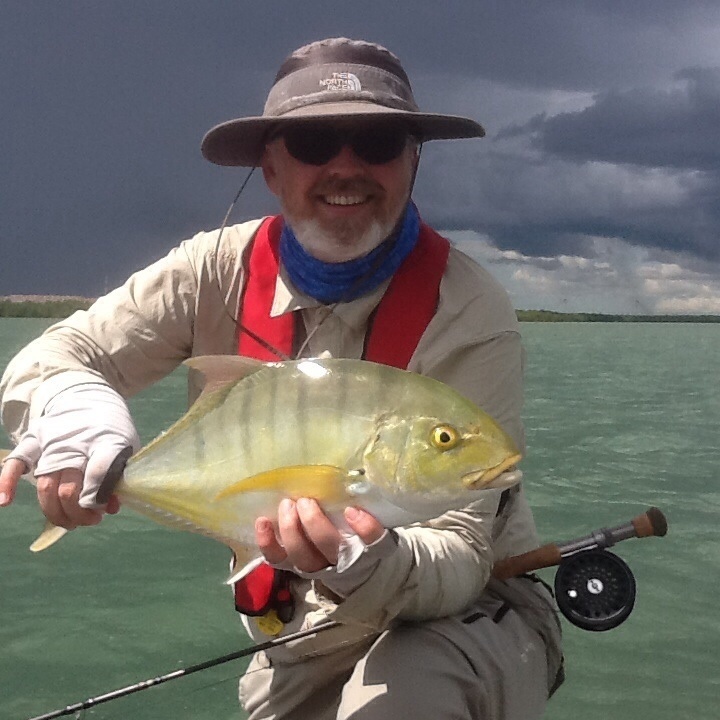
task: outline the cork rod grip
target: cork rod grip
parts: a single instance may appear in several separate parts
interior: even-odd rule
[[[637,538],[655,536],[661,537],[666,535],[667,531],[667,520],[661,511],[656,507],[651,507],[644,513],[638,516],[632,520],[632,524],[635,529]]]
[[[653,536],[662,537],[667,533],[667,519],[657,507],[652,507],[629,522],[614,528],[599,530],[585,537],[561,544],[551,543],[517,556],[508,557],[495,563],[492,573],[493,577],[503,580],[540,569],[557,565],[561,562],[562,558],[584,550],[609,547],[620,541],[634,537],[640,538]]]
[[[537,570],[542,568],[554,566],[560,563],[562,557],[558,545],[551,543],[523,554],[506,558],[495,563],[492,574],[496,579],[503,580]]]

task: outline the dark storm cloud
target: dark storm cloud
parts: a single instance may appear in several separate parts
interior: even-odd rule
[[[640,88],[621,91],[613,90],[597,95],[592,105],[579,112],[563,113],[550,117],[540,114],[521,127],[508,128],[498,134],[499,139],[527,134],[531,136],[534,147],[548,153],[575,161],[597,161],[653,167],[666,167],[715,171],[720,169],[720,68],[690,68],[677,73],[676,78],[682,85],[670,89]]]
[[[619,162],[639,162],[653,151],[631,143],[628,130],[648,119],[670,122],[686,103],[686,118],[698,124],[718,87],[706,69],[718,45],[708,33],[719,25],[717,2],[598,2],[548,0],[542,3],[403,0],[380,4],[315,0],[275,0],[271,3],[111,0],[91,1],[5,0],[0,19],[0,174],[0,243],[0,295],[25,292],[98,293],[199,230],[217,227],[245,172],[213,167],[200,158],[199,141],[209,126],[234,116],[259,113],[279,62],[292,48],[321,37],[344,34],[385,43],[403,59],[422,106],[431,111],[466,113],[488,124],[489,138],[479,143],[440,143],[425,150],[417,194],[424,217],[441,228],[474,229],[488,233],[501,247],[549,257],[551,252],[590,251],[583,234],[610,233],[650,244],[657,229],[663,247],[679,246],[707,255],[717,236],[716,182],[689,180],[691,187],[668,207],[664,197],[613,196],[608,177],[589,177],[577,171],[580,158],[615,152]],[[274,211],[275,203],[256,176],[238,205],[235,220]],[[552,107],[556,93],[592,94],[596,99],[582,112],[540,116],[528,126],[527,119],[540,109]],[[709,131],[688,125],[684,136],[699,168],[717,168],[717,146],[704,148]],[[606,148],[583,138],[582,123],[597,128],[603,112],[611,115],[616,102],[614,139]],[[640,92],[654,101],[655,115],[622,116]],[[678,69],[690,68],[675,91],[682,97],[675,103],[663,87]],[[664,148],[667,167],[679,168],[680,145]],[[532,137],[541,149],[537,158],[512,143]],[[513,116],[516,138],[503,137],[506,110]]]
[[[455,230],[473,230],[489,236],[500,249],[515,249],[527,255],[542,256],[565,254],[592,257],[592,236],[614,237],[649,249],[658,248],[698,256],[707,260],[720,259],[720,218],[718,214],[718,181],[707,173],[666,171],[659,169],[598,163],[580,163],[550,156],[539,159],[512,152],[486,149],[479,144],[475,147],[442,148],[442,160],[427,147],[416,194],[421,208],[440,227]]]
[[[606,213],[585,214],[577,226],[567,214],[562,220],[571,226],[556,229],[542,227],[551,233],[581,232],[619,237],[640,245],[683,251],[716,260],[720,258],[720,209],[718,201],[720,181],[720,68],[690,68],[677,73],[672,87],[662,89],[645,87],[621,91],[612,90],[596,95],[591,105],[580,111],[536,116],[522,126],[509,127],[497,133],[498,140],[527,137],[533,150],[542,152],[545,166],[562,161],[576,165],[593,162],[608,163],[637,170],[639,179],[656,170],[659,183],[675,184],[680,193],[670,204],[661,193],[655,202],[644,202],[639,195],[633,203],[633,189],[629,188]],[[500,244],[517,242],[511,227],[495,228]]]

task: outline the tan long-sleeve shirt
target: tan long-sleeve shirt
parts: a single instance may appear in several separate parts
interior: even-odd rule
[[[52,326],[11,361],[0,383],[2,422],[15,440],[58,392],[86,381],[108,383],[126,398],[158,380],[191,355],[237,353],[236,315],[247,268],[247,247],[262,220],[227,227],[219,239],[217,231],[199,234],[172,250],[166,257],[133,275],[123,286],[99,299],[92,307]],[[461,511],[449,512],[432,521],[396,530],[397,547],[370,555],[358,587],[338,576],[336,584],[328,572],[298,583],[295,589],[301,608],[286,630],[291,631],[329,616],[377,630],[396,618],[416,620],[443,616],[463,610],[484,590],[494,560],[526,551],[537,545],[534,523],[522,491],[515,493],[504,511],[496,517],[500,492],[488,491],[485,499]],[[506,293],[483,268],[457,250],[452,248],[441,284],[438,310],[422,337],[408,368],[449,384],[484,408],[523,447],[522,406],[522,352],[517,320]],[[335,357],[360,358],[368,319],[388,285],[384,284],[369,296],[338,305],[329,316],[325,307],[294,289],[282,271],[278,278],[272,311],[274,315],[300,309],[309,341],[303,355],[312,356],[328,350]],[[327,632],[316,639],[330,647],[339,640]],[[306,652],[287,648],[288,657]]]

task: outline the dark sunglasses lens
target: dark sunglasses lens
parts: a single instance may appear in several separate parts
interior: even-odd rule
[[[397,125],[382,125],[360,128],[344,132],[340,129],[330,126],[305,125],[287,128],[283,133],[286,148],[292,157],[303,163],[318,166],[325,164],[337,155],[345,144],[349,144],[355,153],[361,160],[370,164],[384,164],[396,159],[400,156],[406,145],[408,134],[404,127]]]
[[[339,153],[342,147],[342,140],[338,133],[328,127],[307,126],[303,127],[290,128],[283,133],[286,148],[291,156],[303,163],[313,165],[323,165]]]
[[[358,157],[369,164],[384,164],[396,159],[402,154],[407,142],[407,132],[404,128],[396,126],[382,127],[361,129],[353,134],[352,143],[353,150]]]

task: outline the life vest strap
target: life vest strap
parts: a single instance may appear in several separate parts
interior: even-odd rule
[[[425,224],[421,224],[420,233],[415,247],[396,272],[368,324],[363,359],[399,368],[406,369],[423,333],[437,310],[441,282],[447,263],[450,245],[448,241]],[[295,337],[295,313],[287,313],[271,318],[271,313],[280,266],[279,244],[283,223],[282,216],[275,216],[263,222],[255,236],[250,253],[247,281],[243,295],[239,329],[238,354],[265,361],[275,361],[292,356]],[[235,583],[235,607],[240,612],[254,617],[275,611],[281,619],[292,615],[292,601],[288,586],[289,579],[286,571],[280,571],[263,562]]]

